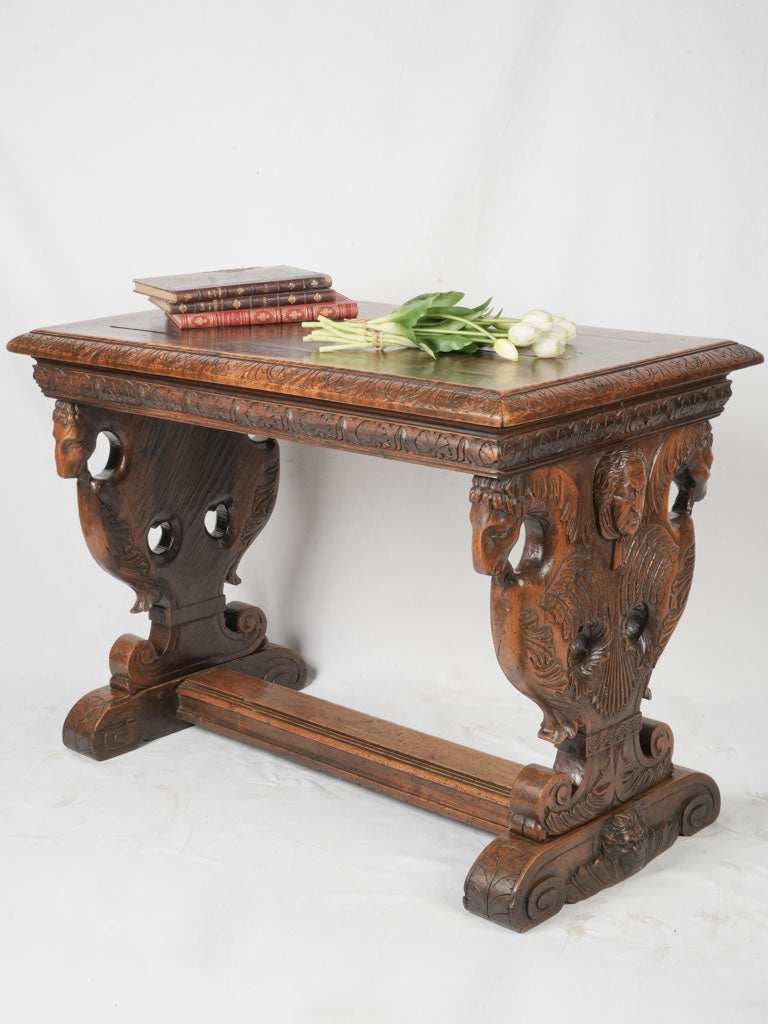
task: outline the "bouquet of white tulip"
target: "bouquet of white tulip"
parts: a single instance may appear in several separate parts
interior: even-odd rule
[[[472,354],[482,347],[492,347],[501,358],[517,361],[519,348],[529,348],[535,357],[551,358],[563,355],[567,342],[576,335],[575,325],[570,321],[539,309],[529,311],[520,318],[503,317],[501,309],[495,314],[491,308],[492,299],[472,308],[457,305],[465,295],[459,291],[420,294],[397,309],[379,318],[334,321],[322,316],[316,321],[302,323],[304,327],[314,329],[306,336],[305,341],[328,341],[333,343],[319,346],[319,352],[370,349],[383,350],[390,347],[419,349],[434,359],[439,354],[459,351]]]
[[[520,320],[509,327],[507,343],[516,349],[530,347],[534,356],[545,358],[550,358],[562,355],[568,341],[576,335],[576,328],[573,322],[560,316],[554,316],[545,310],[537,309],[525,313]],[[503,343],[497,342],[494,348]]]

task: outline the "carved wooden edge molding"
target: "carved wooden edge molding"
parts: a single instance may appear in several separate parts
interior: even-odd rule
[[[198,382],[306,397],[325,397],[339,403],[354,405],[378,404],[393,412],[412,412],[415,404],[427,414],[492,426],[501,424],[501,398],[498,392],[486,389],[371,373],[331,367],[303,366],[295,363],[263,362],[233,357],[199,354],[148,346],[137,347],[105,340],[75,338],[31,331],[14,339],[7,345],[10,351],[49,361],[120,370]]]
[[[529,391],[504,398],[505,422],[523,422],[541,417],[554,408],[576,410],[584,407],[604,404],[606,395],[629,397],[655,393],[666,388],[724,375],[734,370],[762,362],[762,354],[737,342],[725,342],[712,348],[661,358],[647,363],[594,374],[574,380],[536,388]]]
[[[724,342],[707,349],[660,358],[643,364],[577,378],[551,386],[533,387],[527,392],[503,394],[489,389],[395,376],[384,378],[379,374],[328,367],[306,366],[271,361],[267,363],[230,356],[192,353],[149,346],[133,346],[104,339],[80,338],[34,331],[13,339],[8,345],[10,351],[49,361],[98,367],[274,392],[302,397],[329,397],[336,402],[358,406],[373,405],[385,411],[410,413],[416,405],[424,413],[453,420],[503,428],[539,420],[544,416],[565,416],[588,406],[598,406],[725,374],[763,360],[758,351],[734,342]]]
[[[690,836],[712,823],[719,813],[720,799],[718,787],[708,775],[676,768],[673,775],[639,797],[581,827],[543,843],[537,843],[511,834],[500,836],[485,848],[469,871],[465,884],[464,906],[471,912],[516,931],[525,931],[558,913],[565,903],[578,902],[637,873],[652,859],[670,847],[679,835]]]
[[[168,383],[92,372],[40,361],[34,368],[35,379],[46,395],[144,415],[171,418],[182,416],[185,421],[410,461],[416,461],[449,469],[491,477],[559,459],[572,452],[655,432],[672,423],[680,424],[719,415],[731,393],[728,379],[628,406],[611,408],[521,433],[474,433],[311,406],[287,405],[282,402],[241,394],[229,395],[180,383]]]

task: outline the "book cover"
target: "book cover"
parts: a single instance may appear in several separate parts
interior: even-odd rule
[[[259,294],[294,292],[329,288],[332,282],[330,275],[283,265],[267,267],[254,267],[151,278],[134,279],[135,292],[172,303],[201,302]]]
[[[180,329],[230,327],[270,324],[295,323],[314,320],[321,315],[333,319],[349,319],[357,316],[358,308],[356,303],[337,293],[337,301],[330,303],[316,303],[234,310],[227,310],[209,313],[166,314],[169,320]]]
[[[332,289],[315,289],[303,291],[249,295],[231,298],[217,299],[205,302],[182,302],[172,303],[160,298],[149,297],[150,301],[167,313],[208,313],[226,310],[248,309],[260,307],[278,306],[337,301],[337,293]]]

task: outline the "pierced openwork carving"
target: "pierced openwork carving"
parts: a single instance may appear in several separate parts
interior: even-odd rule
[[[266,618],[259,608],[239,602],[225,602],[223,583],[238,583],[237,567],[246,550],[267,523],[276,499],[279,474],[279,448],[274,440],[254,441],[246,436],[57,401],[54,413],[57,470],[62,477],[76,477],[80,517],[88,548],[101,566],[135,590],[133,612],[148,611],[151,625],[147,640],[130,634],[119,637],[110,651],[111,689],[85,698],[70,713],[65,730],[76,749],[99,746],[103,757],[121,752],[111,719],[129,717],[134,725],[133,732],[122,725],[118,731],[131,749],[147,732],[145,706],[155,706],[143,699],[134,705],[112,708],[117,690],[129,695],[152,688],[167,715],[169,705],[165,684],[200,668],[251,658],[247,672],[276,670],[290,686],[301,686],[307,675],[302,660],[293,652],[266,643]],[[100,432],[107,432],[112,447],[106,468],[94,477],[87,465]],[[77,739],[78,732],[91,732],[95,713],[101,731],[109,730],[110,742]],[[205,516],[210,509],[218,510],[213,530],[206,529]]]
[[[711,431],[708,423],[699,423],[563,463],[502,480],[474,477],[472,490],[473,560],[478,571],[491,575],[492,628],[499,663],[510,681],[538,704],[544,714],[540,734],[559,748],[553,770],[531,765],[520,775],[520,798],[513,798],[512,828],[536,839],[565,832],[655,784],[671,771],[672,735],[667,725],[643,720],[639,712],[641,698],[650,696],[650,674],[681,616],[691,586],[694,558],[692,504],[704,496],[711,463]],[[524,526],[526,538],[522,556],[514,568],[508,558]],[[679,490],[670,513],[669,491],[674,482]]]

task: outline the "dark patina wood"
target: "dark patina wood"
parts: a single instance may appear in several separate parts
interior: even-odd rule
[[[57,469],[77,481],[81,521],[89,548],[101,565],[132,587],[151,624],[148,639],[121,636],[112,647],[110,685],[81,698],[64,723],[66,745],[102,760],[193,722],[294,757],[309,765],[499,834],[469,870],[465,907],[521,931],[635,872],[682,835],[691,835],[715,819],[719,806],[718,788],[707,776],[673,766],[671,728],[641,715],[652,671],[685,608],[694,565],[693,507],[704,496],[712,459],[711,419],[721,412],[730,394],[729,372],[761,361],[758,353],[734,342],[581,328],[565,359],[508,364],[489,355],[428,360],[420,352],[319,354],[303,343],[299,325],[178,333],[158,311],[31,331],[9,343],[10,350],[34,356],[36,382],[53,399]],[[540,735],[557,747],[553,766],[520,765],[365,716],[297,692],[307,675],[299,654],[267,642],[265,616],[258,608],[223,599],[224,581],[235,582],[238,560],[267,523],[278,489],[277,437],[473,473],[470,502],[474,568],[491,577],[491,621],[499,663],[507,678],[543,711]],[[87,464],[100,432],[111,440],[107,466],[94,476]],[[516,565],[508,557],[523,530],[526,540]],[[362,305],[361,316],[387,308]]]
[[[211,669],[188,677],[178,688],[178,717],[184,722],[200,725],[286,755],[321,770],[493,832],[501,832],[508,826],[510,801],[522,765],[390,723],[301,693],[294,693],[267,681],[255,681],[227,668]]]
[[[238,583],[237,566],[247,548],[265,526],[276,501],[279,472],[278,443],[191,425],[164,421],[57,400],[53,414],[57,470],[61,476],[76,478],[81,525],[90,551],[100,565],[135,590],[134,612],[148,611],[151,625],[148,639],[126,634],[114,642],[109,657],[111,684],[83,697],[69,713],[64,726],[65,745],[101,761],[184,726],[176,716],[175,689],[180,675],[225,661],[259,677],[277,678],[291,686],[302,686],[307,672],[298,654],[267,643],[265,614],[257,607],[224,600],[224,582]],[[110,447],[106,466],[94,476],[87,466],[100,432],[108,436]]]

